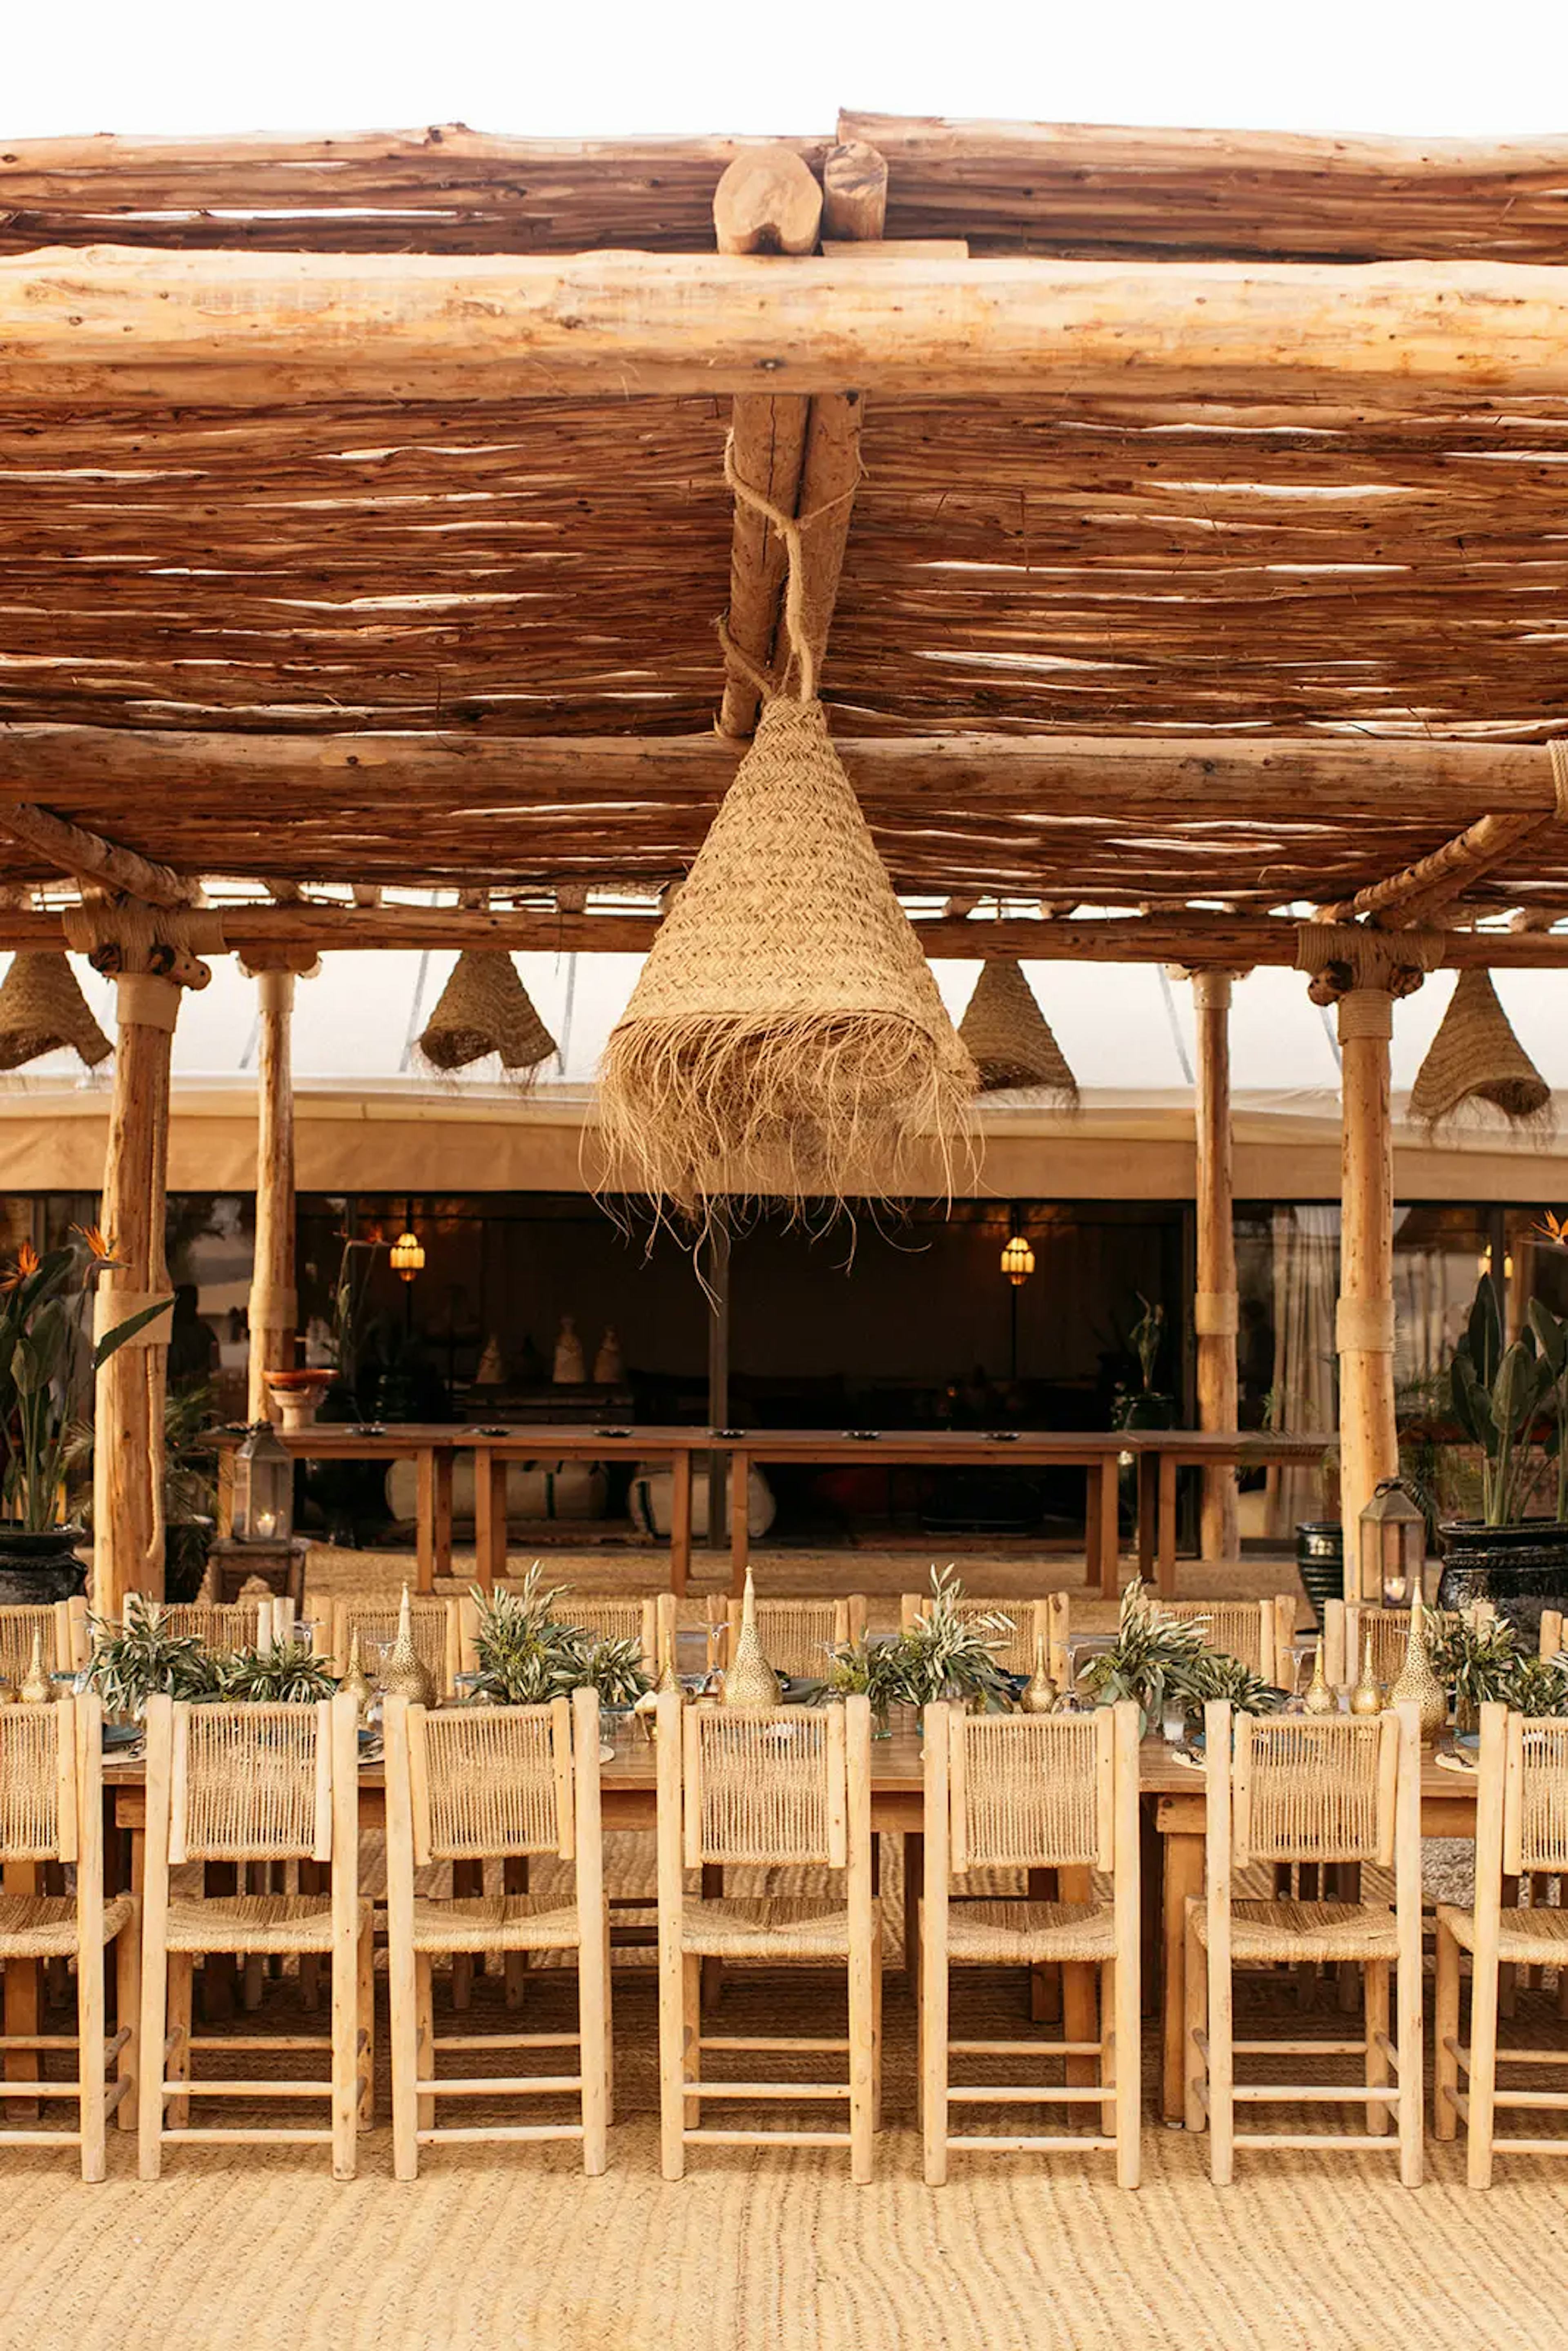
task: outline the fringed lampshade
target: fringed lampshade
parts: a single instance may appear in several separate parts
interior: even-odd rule
[[[1548,1115],[1552,1091],[1519,1042],[1496,992],[1490,972],[1481,967],[1461,970],[1452,998],[1412,1088],[1409,1108],[1412,1118],[1431,1127],[1450,1117],[1468,1102],[1483,1102],[1492,1104],[1515,1124],[1539,1123]]]
[[[11,1071],[64,1046],[74,1049],[87,1066],[97,1066],[111,1053],[112,1045],[95,1019],[65,953],[31,951],[16,953],[0,991],[0,1070]]]
[[[978,1071],[983,1092],[1028,1088],[1046,1090],[1065,1102],[1075,1103],[1079,1095],[1076,1081],[1019,964],[1010,958],[985,962],[957,1032]]]
[[[500,950],[463,950],[418,1043],[421,1054],[437,1069],[449,1072],[496,1053],[508,1071],[533,1071],[557,1052],[556,1045],[529,998],[509,954]]]
[[[816,700],[770,702],[688,877],[662,925],[601,1063],[600,1108],[608,1183],[695,1208],[705,1196],[750,1189],[795,1200],[894,1190],[913,1144],[933,1142],[945,1154],[963,1133],[976,1071],[946,1013],[917,938],[894,892]]]

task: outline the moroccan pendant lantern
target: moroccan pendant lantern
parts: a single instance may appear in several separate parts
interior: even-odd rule
[[[16,953],[0,991],[0,1070],[10,1071],[58,1049],[71,1047],[87,1066],[95,1067],[110,1055],[112,1045],[95,1019],[65,953],[27,951]]]
[[[978,1071],[982,1092],[1025,1089],[1045,1090],[1066,1104],[1077,1103],[1078,1084],[1017,960],[1005,958],[985,961],[957,1032]]]
[[[533,1071],[557,1053],[557,1046],[528,997],[509,954],[498,949],[464,949],[417,1043],[423,1057],[436,1069],[449,1072],[497,1053],[508,1071]]]
[[[1490,1103],[1516,1126],[1542,1123],[1549,1110],[1552,1092],[1515,1035],[1488,970],[1477,967],[1461,970],[1445,1015],[1415,1081],[1408,1103],[1412,1119],[1434,1127],[1472,1102]]]

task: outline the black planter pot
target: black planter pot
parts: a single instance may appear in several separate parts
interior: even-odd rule
[[[169,1603],[194,1603],[199,1594],[214,1531],[214,1522],[208,1517],[168,1520],[165,1529],[164,1596]]]
[[[1538,1646],[1541,1616],[1545,1608],[1568,1609],[1568,1525],[1549,1520],[1531,1520],[1511,1527],[1490,1527],[1476,1521],[1451,1522],[1438,1527],[1445,1560],[1437,1594],[1438,1607],[1454,1611],[1482,1598],[1489,1601],[1519,1635],[1522,1646],[1532,1652]]]
[[[1323,1628],[1325,1602],[1341,1598],[1343,1591],[1343,1534],[1341,1521],[1301,1522],[1297,1525],[1296,1562],[1298,1575],[1319,1632]]]
[[[76,1555],[75,1546],[85,1539],[80,1527],[61,1527],[33,1534],[0,1522],[0,1605],[41,1605],[74,1598],[86,1590],[87,1569]]]

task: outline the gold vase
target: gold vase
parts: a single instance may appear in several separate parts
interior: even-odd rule
[[[50,1701],[56,1693],[43,1662],[42,1646],[43,1635],[40,1629],[35,1631],[28,1666],[19,1687],[18,1697],[24,1704],[43,1704]]]
[[[434,1678],[417,1654],[413,1638],[411,1597],[406,1583],[402,1589],[396,1637],[392,1647],[383,1661],[379,1678],[382,1697],[406,1698],[409,1702],[428,1708],[434,1705],[436,1695]]]
[[[1023,1712],[1035,1715],[1050,1715],[1057,1712],[1061,1701],[1059,1689],[1049,1671],[1047,1643],[1043,1635],[1035,1638],[1033,1673],[1022,1694],[1020,1703]]]
[[[355,1701],[358,1718],[362,1722],[365,1719],[374,1694],[362,1667],[360,1636],[357,1629],[351,1636],[347,1671],[339,1686],[340,1693],[351,1696]]]
[[[757,1710],[779,1707],[782,1698],[779,1678],[765,1656],[757,1625],[754,1582],[748,1567],[744,1592],[742,1619],[730,1664],[723,1677],[721,1699],[725,1707]]]
[[[1383,1702],[1382,1692],[1374,1669],[1374,1649],[1373,1637],[1369,1632],[1364,1640],[1361,1676],[1351,1694],[1349,1704],[1352,1715],[1364,1717],[1375,1716],[1382,1710]]]
[[[1336,1694],[1329,1687],[1324,1672],[1323,1645],[1321,1637],[1315,1647],[1312,1677],[1303,1700],[1303,1711],[1313,1717],[1331,1715],[1338,1711]]]
[[[1448,1696],[1432,1669],[1426,1640],[1425,1610],[1419,1595],[1413,1598],[1406,1655],[1400,1673],[1390,1692],[1389,1701],[1394,1707],[1414,1703],[1418,1712],[1422,1740],[1432,1740],[1447,1725],[1448,1710]]]

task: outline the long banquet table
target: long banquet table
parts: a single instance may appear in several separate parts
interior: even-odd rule
[[[1182,2119],[1182,2046],[1185,1986],[1185,1905],[1204,1888],[1205,1792],[1202,1771],[1152,1737],[1141,1749],[1145,2008],[1152,2014],[1157,2001],[1162,2030],[1161,2113],[1171,2125]],[[872,1745],[872,1825],[874,1835],[900,1834],[904,1844],[904,1949],[911,1953],[923,1855],[923,1790],[919,1740],[914,1729],[901,1729]],[[604,1764],[601,1782],[604,1826],[653,1835],[655,1826],[656,1792],[653,1749],[640,1741]],[[1475,1774],[1441,1766],[1429,1748],[1423,1757],[1422,1831],[1426,1836],[1469,1839],[1475,1835]],[[105,1764],[115,1824],[130,1835],[131,1886],[141,1890],[145,1819],[145,1765],[136,1761]],[[1063,1970],[1063,2010],[1068,2039],[1092,2039],[1094,1970]],[[5,1970],[6,2031],[27,2030],[12,2017],[37,2013],[36,1970],[27,1963],[7,1962]],[[361,1771],[361,1827],[379,1830],[384,1823],[384,1777],[379,1764]],[[1087,1898],[1087,1872],[1061,1871],[1060,1894],[1068,1900]],[[7,1891],[29,1890],[13,1878],[6,1869]]]

